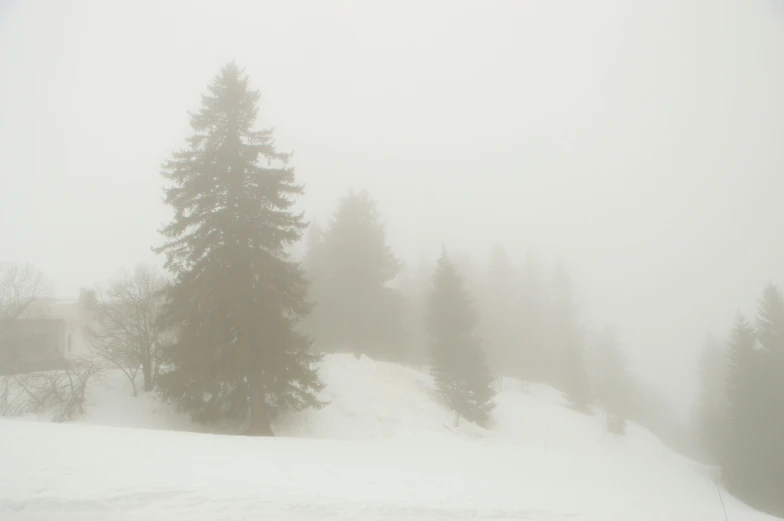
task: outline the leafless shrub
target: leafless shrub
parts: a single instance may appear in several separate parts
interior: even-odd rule
[[[92,379],[100,375],[101,367],[90,360],[73,360],[67,368],[62,370],[6,375],[0,379],[0,416],[19,416],[27,414],[40,414],[51,412],[52,420],[57,422],[69,420],[84,413],[83,406],[87,389]]]

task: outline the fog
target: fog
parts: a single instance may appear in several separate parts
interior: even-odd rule
[[[784,190],[784,2],[769,0],[620,1],[589,2],[309,2],[5,2],[0,7],[0,259],[34,264],[53,281],[56,296],[68,297],[139,261],[161,262],[149,249],[162,243],[158,230],[170,214],[161,201],[160,165],[188,134],[187,111],[196,109],[206,85],[223,64],[236,59],[262,94],[260,126],[275,126],[277,147],[294,151],[293,164],[307,191],[301,205],[308,218],[326,220],[348,189],[366,189],[378,203],[393,251],[406,262],[434,261],[443,243],[484,265],[494,244],[502,243],[519,265],[527,249],[567,267],[575,282],[583,315],[595,325],[614,324],[634,369],[657,386],[685,413],[697,386],[697,358],[707,331],[724,338],[739,307],[750,311],[767,281],[784,282],[781,199]]]

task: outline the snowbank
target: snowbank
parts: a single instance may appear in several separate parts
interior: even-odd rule
[[[525,391],[519,383],[505,379],[491,429],[486,430],[465,422],[453,428],[453,418],[436,397],[430,376],[413,369],[346,355],[331,355],[323,360],[322,375],[327,385],[322,398],[330,402],[323,410],[294,414],[276,424],[277,439],[264,439],[170,431],[199,430],[188,419],[149,395],[131,398],[129,385],[116,374],[91,392],[86,417],[71,425],[14,420],[0,423],[0,519],[88,520],[93,519],[266,519],[283,520],[336,519],[464,519],[469,518],[575,520],[699,520],[724,519],[711,469],[673,453],[645,430],[632,424],[623,438],[605,432],[600,417],[578,414],[564,407],[559,392],[535,384]],[[773,519],[750,509],[723,491],[730,519],[756,521]]]

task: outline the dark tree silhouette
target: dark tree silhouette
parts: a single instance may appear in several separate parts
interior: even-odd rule
[[[161,230],[167,241],[156,251],[164,253],[175,280],[168,291],[163,320],[177,331],[175,340],[165,348],[160,384],[163,394],[204,422],[228,415],[249,415],[248,434],[271,435],[271,420],[285,410],[320,405],[316,397],[321,387],[314,365],[318,358],[309,353],[310,340],[297,331],[297,323],[309,312],[310,306],[306,301],[307,285],[300,266],[287,257],[286,247],[299,240],[306,225],[301,215],[292,212],[293,201],[304,192],[287,163],[289,155],[276,152],[271,130],[254,130],[260,93],[250,89],[247,76],[233,63],[224,67],[212,82],[199,110],[191,116],[192,134],[185,149],[179,151],[164,165],[165,201],[174,211],[174,219]]]
[[[455,423],[462,416],[481,425],[486,425],[490,413],[494,407],[493,398],[495,394],[492,376],[487,367],[487,363],[478,338],[474,332],[477,322],[470,295],[466,291],[463,279],[445,251],[438,261],[433,280],[427,315],[427,323],[432,342],[432,371],[439,392],[449,406],[455,413]]]

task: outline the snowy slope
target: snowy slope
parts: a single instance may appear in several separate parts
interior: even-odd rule
[[[275,425],[279,438],[265,439],[157,430],[153,429],[198,429],[184,417],[150,396],[132,397],[123,379],[111,377],[92,392],[87,416],[74,424],[6,420],[0,423],[0,519],[88,520],[93,519],[303,519],[461,519],[472,518],[561,520],[719,520],[724,518],[710,468],[688,460],[670,451],[645,430],[630,424],[628,436],[617,438],[605,432],[598,416],[579,415],[563,407],[558,393],[541,385],[523,391],[517,382],[504,381],[492,429],[485,430],[464,422],[454,429],[451,416],[436,399],[429,376],[413,369],[337,354],[324,359],[321,373],[328,386],[323,397],[331,402],[325,409],[292,415]],[[730,520],[768,520],[773,518],[757,513],[723,492]]]

